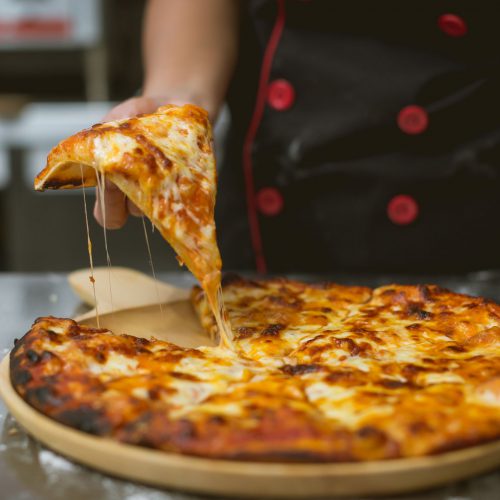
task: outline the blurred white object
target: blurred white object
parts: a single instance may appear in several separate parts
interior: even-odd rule
[[[51,48],[83,48],[98,45],[102,38],[102,23],[101,4],[100,0],[0,0],[0,50],[22,48],[46,49]]]
[[[70,102],[68,103],[31,103],[25,106],[16,120],[0,120],[0,145],[5,144],[12,146],[29,148],[35,145],[53,146],[62,139],[78,131],[101,121],[103,117],[115,104],[110,102]]]
[[[9,157],[6,150],[0,149],[0,190],[6,188],[9,183],[10,179]]]
[[[31,188],[35,176],[44,166],[48,152],[58,143],[65,138],[81,130],[101,121],[103,116],[113,107],[114,103],[108,102],[80,103],[32,103],[24,107],[16,120],[0,120],[0,188],[4,188],[10,177],[10,171],[8,151],[14,148],[22,150],[23,154],[22,159],[23,176],[27,184]],[[72,191],[65,191],[66,194]]]

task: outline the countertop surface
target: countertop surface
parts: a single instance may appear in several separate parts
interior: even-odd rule
[[[199,496],[161,490],[113,478],[80,466],[49,450],[28,436],[8,413],[0,398],[0,499],[12,500],[59,499],[85,500],[90,498],[102,500],[183,500],[204,498]],[[29,328],[36,317],[44,315],[71,317],[85,310],[68,285],[64,274],[0,274],[0,358],[7,354],[13,344],[14,339],[22,336]],[[482,272],[467,276],[447,277],[426,277],[356,276],[343,275],[334,277],[336,281],[354,284],[376,285],[393,281],[404,282],[435,282],[459,292],[485,296],[500,301],[500,272]],[[470,480],[430,491],[397,497],[406,500],[426,499],[431,500],[495,500],[499,498],[500,486],[500,469]],[[160,275],[162,280],[180,286],[189,286],[193,279],[185,273],[168,273]]]

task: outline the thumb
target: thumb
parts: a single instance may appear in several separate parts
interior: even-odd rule
[[[147,97],[141,96],[143,97],[133,97],[119,104],[110,110],[103,118],[103,122],[125,119],[146,113],[153,113],[161,104],[161,100],[156,98]]]
[[[94,207],[94,216],[100,225],[109,229],[118,229],[124,226],[127,219],[128,214],[126,206],[126,198],[122,191],[112,183],[106,180],[105,185],[104,192],[100,193],[97,187],[97,192],[96,201]]]

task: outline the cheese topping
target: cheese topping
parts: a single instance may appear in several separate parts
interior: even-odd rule
[[[42,317],[16,346],[12,356],[11,373],[14,386],[28,402],[51,417],[72,426],[127,442],[178,452],[220,458],[242,458],[286,461],[290,459],[327,461],[366,460],[426,455],[500,438],[500,307],[484,300],[451,293],[431,286],[425,288],[388,286],[373,290],[324,285],[322,301],[316,286],[284,280],[254,282],[235,278],[224,286],[225,301],[235,332],[235,351],[222,347],[181,348],[167,342],[137,338],[80,326],[70,320]],[[205,327],[212,329],[217,326],[202,290],[195,289],[192,297]],[[317,323],[313,330],[301,326],[312,318]],[[465,312],[469,310],[467,328],[463,329]]]

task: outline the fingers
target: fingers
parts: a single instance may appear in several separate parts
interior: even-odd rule
[[[124,119],[136,116],[137,115],[145,113],[153,113],[161,104],[159,99],[141,96],[142,97],[137,97],[131,98],[121,103],[108,112],[103,118],[103,122]]]
[[[139,217],[143,215],[143,212],[129,199],[127,199],[127,208],[129,213],[134,216]]]
[[[128,217],[129,213],[134,216],[139,217],[143,215],[142,211],[118,189],[115,185],[107,180],[104,195],[105,212],[103,213],[101,203],[101,197],[98,192],[94,208],[94,216],[100,225],[109,229],[118,229],[124,226]]]
[[[96,201],[94,208],[94,216],[100,225],[109,229],[118,229],[124,226],[128,216],[128,213],[125,195],[113,184],[107,180],[104,191],[104,197],[98,191]],[[100,199],[103,198],[104,206],[104,210]]]

